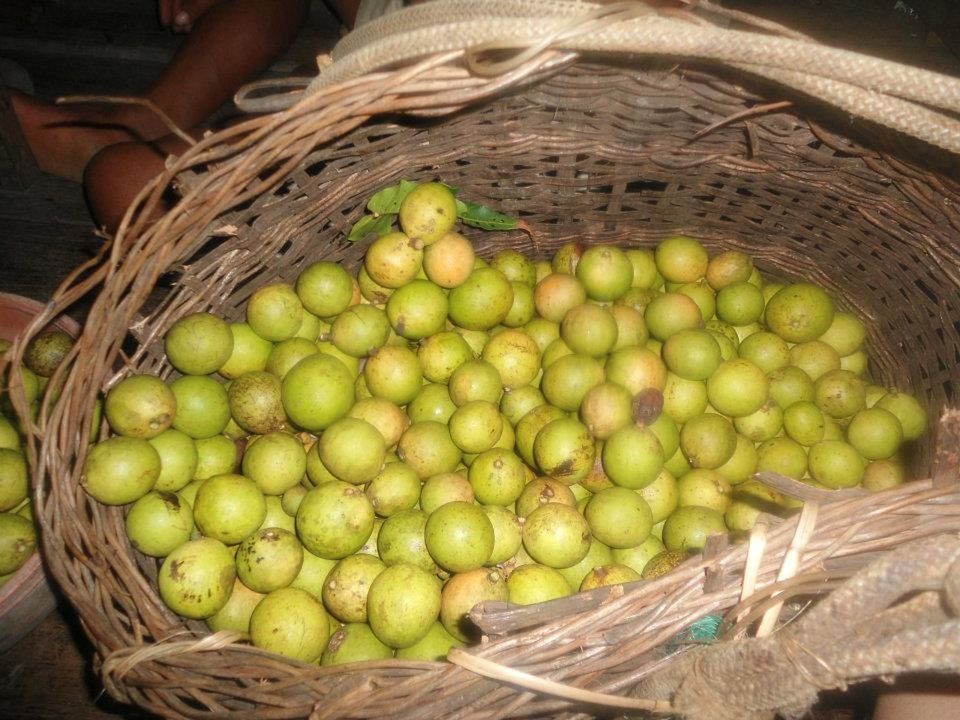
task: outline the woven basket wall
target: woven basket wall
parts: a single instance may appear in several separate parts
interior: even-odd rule
[[[93,396],[127,372],[171,373],[162,356],[162,333],[182,314],[204,309],[238,320],[247,297],[266,282],[292,280],[307,263],[326,258],[356,269],[366,247],[345,237],[374,191],[402,179],[439,179],[459,188],[460,196],[520,216],[531,232],[470,233],[482,256],[510,246],[546,258],[565,241],[651,246],[670,232],[700,237],[710,250],[745,249],[767,276],[820,282],[868,324],[873,378],[917,393],[934,417],[958,399],[956,367],[960,356],[960,186],[916,162],[868,125],[837,123],[836,112],[810,104],[739,116],[759,104],[799,97],[700,66],[614,61],[588,63],[553,54],[516,80],[482,87],[444,69],[426,69],[407,96],[388,92],[402,79],[387,74],[368,77],[343,90],[210,138],[171,166],[185,199],[155,225],[134,214],[107,258],[63,286],[52,309],[96,283],[103,283],[67,377],[64,395],[44,426],[38,490],[48,561],[98,651],[98,668],[111,695],[171,717],[454,717],[547,716],[599,710],[492,680],[451,664],[383,662],[345,670],[308,667],[257,651],[235,636],[211,636],[167,612],[152,585],[153,566],[127,545],[122,510],[92,503],[78,485]],[[669,576],[613,599],[602,592],[579,597],[555,613],[541,607],[515,614],[478,654],[505,665],[569,685],[628,697],[663,656],[669,639],[707,612],[724,612],[737,603],[745,549],[735,546],[713,560],[722,582],[705,593],[703,563],[696,559]],[[931,442],[925,442],[916,460],[916,485],[866,500],[858,496],[825,507],[816,540],[802,556],[801,571],[841,556],[857,565],[859,556],[916,537],[960,530],[956,477],[939,493],[947,512],[923,512],[931,497]],[[785,549],[794,530],[790,521],[772,531],[771,547]],[[763,567],[760,584],[773,582],[779,564],[775,551]],[[420,114],[399,114],[424,97],[433,98]],[[848,534],[853,518],[869,516],[870,526]],[[149,211],[167,177],[142,199]],[[703,129],[729,118],[736,119],[701,136]]]

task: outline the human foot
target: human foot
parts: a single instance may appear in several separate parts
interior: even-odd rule
[[[118,123],[117,118],[102,108],[92,105],[55,105],[10,88],[9,95],[22,132],[39,167],[45,172],[78,182],[82,179],[84,166],[100,150],[115,143],[139,139],[137,134],[127,126]]]

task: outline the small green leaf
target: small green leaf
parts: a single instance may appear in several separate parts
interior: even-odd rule
[[[374,214],[379,215],[397,214],[403,201],[410,192],[416,187],[418,183],[406,180],[402,180],[396,185],[387,187],[380,190],[371,197],[367,204],[367,209]]]
[[[457,200],[458,217],[463,222],[468,225],[486,230],[509,230],[516,229],[518,222],[517,218],[498,212],[486,206],[474,203],[469,203]]]
[[[380,236],[384,235],[392,230],[393,215],[364,215],[358,222],[354,224],[348,236],[348,241],[355,242],[369,235],[374,233]]]

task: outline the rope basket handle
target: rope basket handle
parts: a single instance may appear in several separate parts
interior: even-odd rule
[[[960,155],[960,78],[829,46],[759,18],[719,8],[707,0],[683,0],[690,10],[659,8],[636,0],[608,3],[565,0],[434,0],[380,17],[347,35],[333,50],[333,61],[306,87],[305,97],[372,72],[409,64],[432,54],[451,53],[477,76],[501,75],[540,53],[561,51],[578,55],[660,56],[715,62],[775,82],[857,116]],[[254,98],[243,88],[234,100],[240,108],[251,113],[281,110],[297,100],[295,92],[266,98],[262,96]],[[751,26],[749,30],[722,26],[731,20]]]

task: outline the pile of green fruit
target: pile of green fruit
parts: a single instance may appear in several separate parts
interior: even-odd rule
[[[29,472],[18,421],[5,389],[0,389],[0,501],[0,588],[16,574],[36,551],[37,537],[29,496]],[[72,346],[73,340],[68,333],[58,330],[49,330],[40,333],[32,339],[26,350],[23,363],[18,367],[28,404],[35,412],[46,389],[50,377]],[[0,355],[6,353],[12,343],[3,339],[0,343]]]
[[[565,245],[548,261],[505,248],[483,261],[455,223],[508,228],[512,219],[462,201],[443,183],[405,183],[378,193],[354,234],[377,233],[356,276],[332,261],[311,263],[292,284],[263,285],[248,298],[244,323],[200,312],[180,318],[165,335],[166,357],[179,374],[168,381],[146,374],[127,376],[105,395],[104,414],[114,434],[91,448],[83,473],[84,488],[100,502],[127,506],[128,539],[139,552],[161,559],[159,593],[172,611],[220,630],[245,631],[256,646],[302,660],[330,664],[381,658],[442,659],[450,647],[477,639],[466,615],[476,603],[490,599],[528,605],[596,587],[659,576],[702,547],[710,533],[747,532],[761,511],[788,515],[798,504],[751,479],[757,470],[772,470],[816,486],[884,488],[904,481],[901,447],[924,432],[927,416],[912,395],[871,384],[866,378],[865,327],[814,284],[768,282],[742,251],[710,255],[695,238],[667,237],[653,249]]]

